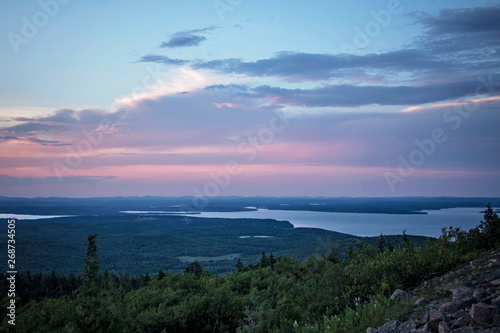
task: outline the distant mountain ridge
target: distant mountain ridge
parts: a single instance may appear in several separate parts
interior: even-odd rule
[[[462,207],[476,207],[484,208],[485,203],[491,203],[493,207],[500,207],[500,198],[482,197],[472,198],[450,197],[374,197],[370,198],[338,197],[331,198],[321,197],[173,197],[158,197],[146,196],[144,197],[115,197],[71,198],[58,197],[48,198],[20,198],[0,197],[0,213],[47,215],[87,215],[91,212],[97,215],[119,214],[122,210],[157,210],[177,212],[194,211],[219,212],[252,210],[248,207],[264,208],[272,210],[295,210],[329,212],[368,213],[399,214],[422,214],[424,210],[435,210]]]

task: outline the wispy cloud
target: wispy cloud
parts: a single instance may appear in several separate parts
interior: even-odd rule
[[[145,55],[136,62],[138,62],[159,63],[165,65],[174,65],[178,66],[183,65],[189,63],[189,61],[187,60],[177,59],[173,59],[166,56],[160,55]]]
[[[447,9],[442,11],[437,15],[433,15],[423,12],[418,12],[410,14],[415,20],[415,24],[420,24],[425,28],[424,33],[417,37],[412,45],[427,54],[432,54],[451,63],[456,63],[455,70],[460,75],[475,74],[496,69],[500,58],[498,52],[500,48],[500,24],[498,18],[500,14],[500,5],[485,7],[479,7],[463,9]]]
[[[160,48],[172,48],[187,47],[196,46],[208,39],[202,35],[200,35],[219,28],[215,26],[210,26],[210,27],[199,29],[180,31],[173,34],[169,40],[161,43]]]
[[[7,186],[21,186],[38,185],[36,186],[45,185],[53,185],[60,184],[60,181],[58,177],[14,177],[6,175],[0,175],[0,184]],[[62,179],[69,184],[95,184],[100,183],[104,181],[109,180],[117,178],[113,176],[67,176]]]
[[[422,86],[369,86],[347,85],[330,85],[322,87],[310,89],[293,89],[265,86],[256,87],[253,91],[257,94],[268,99],[274,103],[312,107],[338,106],[351,107],[356,107],[373,104],[384,105],[415,105],[463,97],[474,94],[478,83],[474,81],[464,81],[466,82],[448,83],[430,84]]]
[[[61,141],[57,140],[47,140],[41,139],[34,137],[27,137],[23,138],[15,136],[0,136],[0,141],[13,141],[17,143],[34,144],[45,146],[66,146],[70,145],[69,143],[65,143]]]
[[[24,136],[36,133],[51,133],[60,134],[64,133],[69,134],[78,132],[85,128],[96,128],[100,126],[102,121],[105,119],[107,124],[114,125],[119,124],[125,111],[121,110],[112,110],[108,111],[100,109],[83,109],[79,110],[69,109],[60,109],[52,112],[52,114],[39,117],[14,117],[9,119],[13,124],[7,127],[4,127],[2,132],[7,133],[13,133]]]
[[[218,108],[242,108],[246,106],[242,104],[226,103],[228,102],[226,102],[224,103],[212,103]]]
[[[480,7],[460,9],[446,9],[441,11],[438,16],[433,16],[423,13],[419,13],[420,18],[418,22],[424,25],[428,30],[429,34],[437,36],[445,34],[453,34],[493,32],[500,32],[500,22],[498,19],[500,16],[500,6],[492,6],[490,7]]]
[[[195,69],[204,69],[223,74],[237,74],[260,78],[278,78],[287,82],[334,81],[349,79],[360,84],[373,82],[374,79],[383,84],[424,83],[428,81],[456,81],[462,76],[461,81],[466,76],[470,79],[470,73],[481,74],[495,69],[499,59],[500,41],[499,35],[500,25],[497,19],[500,15],[500,6],[463,9],[447,9],[434,16],[424,12],[415,12],[411,14],[415,23],[423,26],[425,32],[407,45],[405,49],[393,50],[385,52],[364,54],[323,54],[282,51],[271,57],[252,61],[247,61],[237,58],[197,60],[174,59],[159,55],[147,55],[141,58],[139,62],[153,62],[173,66],[191,65]],[[169,41],[163,43],[162,47],[196,46],[206,39],[202,34],[218,27],[208,28],[176,32]]]
[[[261,77],[278,77],[288,81],[317,81],[345,77],[351,75],[359,76],[362,70],[382,70],[387,73],[404,72],[413,72],[438,68],[443,69],[452,65],[413,49],[408,50],[402,50],[379,54],[351,55],[350,60],[346,62],[346,56],[342,54],[316,54],[289,52],[281,52],[269,59],[263,59],[251,62],[246,62],[239,59],[229,59],[206,61],[199,61],[193,64],[194,68],[210,69],[223,73],[233,73]]]

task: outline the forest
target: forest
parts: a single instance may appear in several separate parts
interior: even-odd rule
[[[165,215],[150,216],[146,215],[119,214],[99,216],[82,216],[37,220],[19,220],[16,225],[16,234],[17,254],[20,259],[17,265],[18,271],[26,273],[29,268],[32,273],[51,274],[54,269],[59,275],[79,274],[81,270],[81,258],[85,250],[84,243],[88,234],[99,233],[99,250],[102,268],[117,274],[128,274],[132,276],[156,273],[159,269],[168,267],[169,271],[182,271],[191,262],[197,259],[204,264],[205,268],[211,273],[222,274],[232,271],[238,257],[247,265],[259,262],[262,250],[277,256],[293,255],[296,259],[305,259],[312,254],[328,254],[333,246],[343,256],[343,248],[353,246],[358,242],[363,241],[374,245],[377,241],[377,237],[364,238],[341,233],[311,228],[294,228],[290,222],[261,219],[239,219],[205,218]],[[395,246],[401,242],[401,236],[386,236]],[[428,238],[411,236],[413,243],[423,244]],[[4,258],[7,253],[1,253],[0,258]],[[7,264],[7,258],[1,262]]]
[[[22,198],[0,197],[0,213],[13,214],[68,215],[115,215],[123,210],[158,210],[176,212],[215,212],[254,210],[258,207],[272,210],[289,210],[360,213],[409,214],[422,214],[421,210],[435,210],[458,207],[479,207],[483,208],[485,203],[489,202],[495,207],[500,206],[500,198],[440,197],[332,197],[239,197],[235,196],[227,197],[167,197],[145,196],[143,197],[117,197],[73,198],[56,197],[42,198]]]
[[[477,226],[467,231],[451,227],[442,231],[441,237],[417,245],[404,233],[398,246],[381,235],[374,245],[359,242],[345,250],[345,257],[341,259],[334,247],[328,255],[312,255],[303,261],[288,255],[277,256],[262,251],[259,263],[247,265],[238,259],[233,271],[223,275],[209,273],[196,259],[181,272],[171,272],[162,266],[154,276],[129,277],[102,271],[98,244],[100,235],[94,233],[88,235],[79,277],[66,278],[53,274],[46,276],[28,273],[20,275],[25,292],[18,296],[18,309],[15,328],[7,323],[7,318],[3,312],[2,332],[260,332],[363,332],[368,327],[377,327],[390,317],[405,317],[405,308],[388,298],[395,289],[410,289],[432,276],[439,276],[459,264],[473,259],[500,246],[500,219],[489,205]],[[1,295],[6,295],[5,276],[1,276]],[[8,299],[3,296],[1,308],[6,309]]]

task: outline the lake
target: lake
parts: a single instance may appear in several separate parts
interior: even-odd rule
[[[402,234],[403,230],[408,234],[435,237],[439,237],[442,229],[451,225],[467,230],[476,226],[482,218],[484,208],[466,208],[462,207],[438,210],[428,210],[426,214],[406,214],[402,215],[388,214],[358,213],[341,213],[285,210],[275,210],[259,209],[254,211],[234,212],[200,212],[193,216],[208,218],[250,218],[283,220],[288,221],[298,228],[304,227],[311,228],[317,228],[344,233],[360,236],[378,236],[382,233],[386,235]],[[0,219],[13,218],[23,220],[31,220],[62,217],[66,216],[31,215],[12,214],[0,214]],[[160,211],[123,211],[122,213],[149,215],[181,215],[192,216],[194,215]]]
[[[12,219],[27,220],[48,219],[53,218],[68,217],[72,217],[69,215],[39,215],[19,214],[0,214],[0,219]]]
[[[325,212],[259,209],[255,211],[237,212],[203,212],[195,216],[199,217],[230,218],[251,218],[285,220],[297,227],[317,228],[360,236],[378,236],[382,233],[386,235],[402,234],[403,230],[408,234],[435,237],[439,237],[442,229],[450,226],[459,227],[467,231],[471,228],[476,226],[482,218],[484,209],[478,207],[474,208],[455,208],[424,211],[428,214],[406,214],[402,215],[388,214],[356,213],[339,213]]]

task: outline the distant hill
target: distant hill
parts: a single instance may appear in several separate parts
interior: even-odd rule
[[[238,219],[204,218],[169,215],[152,216],[144,215],[123,214],[100,216],[79,216],[38,220],[18,220],[16,227],[16,245],[19,271],[27,271],[49,273],[53,270],[62,275],[81,274],[82,258],[85,252],[84,244],[88,234],[98,233],[99,254],[102,269],[106,268],[115,273],[126,273],[136,276],[148,272],[153,274],[161,268],[177,271],[183,270],[191,261],[199,260],[209,272],[221,274],[234,270],[237,258],[241,258],[245,265],[259,262],[262,251],[276,255],[292,255],[299,259],[305,259],[310,255],[328,255],[334,247],[341,255],[344,248],[354,246],[357,242],[364,241],[375,245],[379,237],[365,238],[321,229],[305,228],[294,229],[290,222],[267,219]],[[402,236],[384,236],[396,246],[402,242]],[[413,237],[414,243],[420,244],[426,241],[426,237]],[[0,239],[6,239],[6,230],[0,230]],[[7,257],[2,262],[7,263]]]
[[[217,211],[222,212],[251,210],[257,208],[265,208],[273,210],[298,210],[332,212],[380,213],[391,214],[419,214],[423,210],[434,210],[446,208],[465,207],[483,207],[489,202],[494,207],[500,207],[500,198],[421,197],[379,197],[369,198],[337,197],[333,198],[321,197],[206,197],[202,198],[190,197],[112,197],[90,198],[16,198],[0,197],[0,213],[34,214],[45,215],[107,215],[116,214],[124,210],[156,210],[177,212],[194,211]]]

